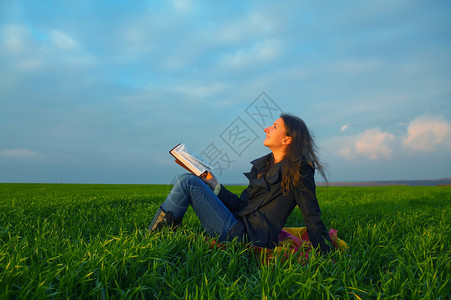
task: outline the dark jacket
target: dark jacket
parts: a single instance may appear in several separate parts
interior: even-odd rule
[[[239,221],[228,235],[239,236],[257,246],[273,249],[278,243],[278,236],[285,224],[286,220],[296,206],[300,208],[309,237],[314,247],[321,246],[321,251],[326,252],[329,248],[325,240],[331,242],[326,228],[320,218],[321,213],[315,193],[316,187],[314,180],[314,169],[307,163],[301,163],[301,183],[286,196],[282,194],[281,182],[282,178],[280,164],[275,164],[268,173],[266,178],[257,178],[257,174],[263,169],[272,158],[271,153],[251,162],[253,166],[250,172],[244,174],[249,180],[249,184],[239,197],[222,186],[218,195],[219,199],[232,211]]]

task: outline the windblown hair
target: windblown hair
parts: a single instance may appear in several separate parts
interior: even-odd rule
[[[300,171],[302,162],[304,161],[311,165],[312,167],[317,169],[327,183],[327,179],[326,170],[316,154],[318,150],[313,137],[302,118],[284,113],[280,115],[284,122],[287,136],[291,137],[292,141],[290,145],[288,146],[287,151],[281,163],[282,180],[281,185],[283,194],[286,195],[295,187],[299,184],[301,177]],[[271,166],[268,165],[265,171],[268,172]]]
[[[280,116],[284,122],[287,136],[291,137],[292,142],[288,147],[284,158],[282,161],[282,184],[281,182],[283,194],[286,194],[299,183],[301,178],[300,169],[303,159],[314,168],[316,168],[327,183],[327,177],[325,167],[320,161],[316,153],[318,150],[314,138],[307,127],[304,121],[299,117],[284,113]]]

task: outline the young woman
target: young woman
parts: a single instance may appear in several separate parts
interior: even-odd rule
[[[271,126],[265,129],[266,137],[263,143],[272,152],[251,162],[253,166],[249,173],[243,173],[249,180],[249,184],[239,197],[226,189],[223,185],[219,184],[215,177],[210,173],[203,178],[188,174],[180,176],[165,201],[160,207],[149,228],[152,232],[168,226],[173,228],[179,226],[190,204],[191,205],[208,235],[218,237],[220,241],[231,240],[235,238],[245,242],[251,242],[258,247],[274,248],[278,243],[278,236],[285,224],[286,220],[296,206],[300,208],[311,243],[315,248],[319,246],[322,253],[328,252],[332,244],[327,230],[320,217],[321,213],[315,193],[314,171],[316,167],[325,179],[325,172],[315,152],[315,145],[307,127],[302,119],[288,114],[283,114]]]

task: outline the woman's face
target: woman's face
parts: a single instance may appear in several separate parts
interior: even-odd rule
[[[266,134],[266,138],[263,143],[266,146],[272,150],[275,150],[279,148],[286,147],[286,142],[287,138],[285,125],[283,120],[284,119],[280,118],[274,122],[272,126],[265,128],[264,130]]]

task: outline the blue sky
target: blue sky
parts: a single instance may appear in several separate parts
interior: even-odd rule
[[[448,1],[363,1],[346,2],[276,1],[25,1],[2,0],[0,7],[0,182],[131,183],[172,183],[175,175],[183,171],[169,156],[168,150],[181,141],[210,157],[216,166],[218,179],[225,183],[246,183],[243,173],[250,168],[249,161],[269,152],[262,144],[264,137],[262,127],[271,124],[282,110],[302,117],[315,135],[321,159],[327,164],[331,181],[355,181],[409,179],[433,179],[451,177],[451,21],[449,17],[451,5]]]

